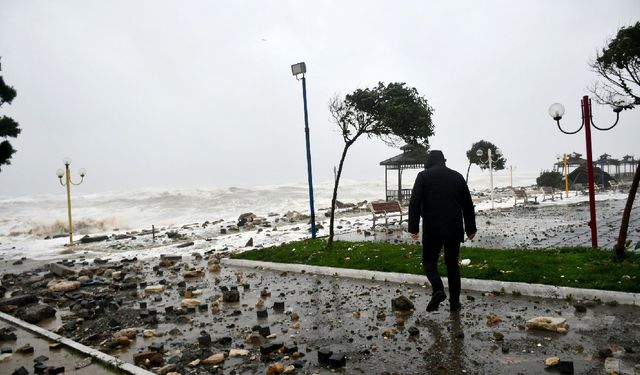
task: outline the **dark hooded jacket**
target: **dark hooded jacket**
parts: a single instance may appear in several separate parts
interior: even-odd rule
[[[445,158],[440,150],[432,150],[425,165],[426,169],[418,174],[412,192],[409,208],[409,219],[408,232],[413,233],[418,233],[420,218],[423,217],[423,240],[428,236],[464,240],[464,233],[471,234],[476,233],[475,215],[470,193],[467,185],[461,174],[445,166]]]

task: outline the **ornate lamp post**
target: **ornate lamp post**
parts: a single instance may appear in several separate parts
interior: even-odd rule
[[[488,162],[490,173],[490,193],[491,205],[492,209],[494,208],[493,191],[494,190],[493,186],[493,182],[492,163],[496,162],[501,158],[502,152],[498,149],[496,149],[496,154],[497,156],[495,160],[493,160],[492,155],[492,148],[487,148],[487,161],[482,160],[482,156],[484,155],[484,151],[481,149],[476,150],[476,154],[480,159],[484,163]]]
[[[69,241],[70,245],[73,245],[73,234],[72,219],[71,206],[70,189],[70,185],[80,185],[83,181],[85,174],[86,176],[86,171],[83,167],[79,170],[79,174],[81,178],[81,181],[77,183],[71,182],[70,170],[69,165],[70,167],[71,159],[67,157],[62,160],[65,165],[65,170],[61,169],[57,169],[57,176],[62,186],[66,186],[67,196],[68,215],[69,227]],[[65,178],[65,182],[61,181],[64,176]]]
[[[619,120],[619,114],[624,106],[614,106],[613,110],[616,114],[616,120],[614,124],[605,128],[600,128],[593,123],[592,114],[591,101],[587,95],[584,95],[581,102],[582,114],[582,123],[578,129],[572,132],[568,132],[562,129],[560,125],[560,121],[565,112],[564,106],[558,102],[551,105],[548,111],[549,115],[555,120],[560,131],[566,134],[577,134],[584,126],[585,130],[587,161],[587,167],[589,192],[590,218],[589,225],[591,229],[592,245],[593,249],[598,247],[597,236],[595,198],[593,170],[593,165],[591,139],[591,126],[598,130],[605,131],[609,130],[616,126]]]
[[[305,126],[306,148],[307,165],[309,194],[312,238],[315,239],[316,237],[315,212],[314,207],[314,201],[312,177],[312,170],[311,159],[310,144],[308,120],[306,89],[306,80],[305,76],[306,70],[306,64],[303,62],[291,65],[292,73],[298,80],[302,81]],[[303,76],[299,79],[299,75]]]

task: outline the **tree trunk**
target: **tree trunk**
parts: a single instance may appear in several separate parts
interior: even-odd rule
[[[330,219],[329,230],[329,235],[327,241],[327,248],[331,248],[333,244],[334,234],[334,224],[337,195],[338,188],[341,175],[345,158],[349,147],[351,146],[352,142],[345,143],[345,145],[341,157],[338,168],[337,173],[335,177],[334,187],[331,205]]]
[[[617,261],[621,261],[625,255],[624,253],[631,211],[640,180],[640,163],[639,163],[636,170],[629,192],[627,200],[623,214],[621,224],[619,235],[617,243],[615,247],[615,258]]]
[[[471,165],[473,164],[470,162],[467,169],[466,175],[465,182],[468,183],[468,177]]]

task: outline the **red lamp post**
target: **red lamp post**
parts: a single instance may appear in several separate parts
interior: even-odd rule
[[[560,120],[564,114],[565,110],[563,105],[559,103],[555,103],[551,105],[548,111],[551,117],[555,120],[560,131],[566,134],[576,134],[585,126],[586,149],[587,155],[587,166],[589,194],[590,218],[589,225],[591,230],[592,244],[593,249],[598,247],[597,236],[596,213],[592,155],[591,136],[591,126],[602,131],[610,130],[617,125],[619,118],[619,114],[623,107],[614,105],[613,110],[616,114],[616,120],[614,124],[607,128],[600,128],[593,123],[591,107],[591,101],[587,95],[584,95],[581,102],[582,114],[582,124],[576,131],[568,132],[562,129],[560,125]]]

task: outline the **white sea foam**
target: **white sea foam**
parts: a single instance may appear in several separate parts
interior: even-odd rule
[[[74,195],[72,201],[72,209],[75,233],[82,234],[108,231],[117,228],[122,230],[148,228],[152,225],[159,226],[178,225],[195,222],[236,219],[243,212],[252,212],[260,216],[265,216],[271,213],[283,214],[291,210],[309,213],[309,193],[307,185],[273,185],[275,186],[232,187],[205,189],[165,189],[159,188],[108,192],[97,194]],[[67,232],[67,216],[66,197],[63,193],[56,195],[42,195],[0,199],[0,242],[3,237],[31,236],[37,238]],[[338,199],[347,202],[380,199],[384,197],[384,186],[382,182],[356,182],[346,180],[341,183]],[[329,208],[333,189],[332,182],[318,183],[314,188],[316,212]]]
[[[149,188],[130,191],[114,191],[73,196],[72,204],[75,232],[79,234],[102,232],[117,228],[123,230],[148,228],[152,225],[159,226],[178,225],[186,223],[233,219],[245,212],[252,212],[260,216],[272,213],[285,213],[291,210],[309,213],[309,193],[307,184],[292,185],[246,186],[203,189],[181,189]],[[3,237],[29,237],[38,238],[67,232],[66,195],[62,192],[58,194],[45,194],[12,198],[0,198],[0,243]],[[345,202],[370,201],[384,198],[384,181],[354,181],[342,179],[337,199]],[[315,209],[319,212],[329,207],[333,191],[333,181],[324,181],[314,185]],[[482,176],[470,178],[470,189],[479,190],[489,186],[489,174],[484,172]],[[514,173],[514,185],[529,185],[535,181],[534,173]],[[503,171],[494,176],[494,186],[503,186],[510,182],[510,176]],[[405,188],[411,188],[416,170],[403,175]],[[397,188],[393,172],[389,171],[389,189]]]

